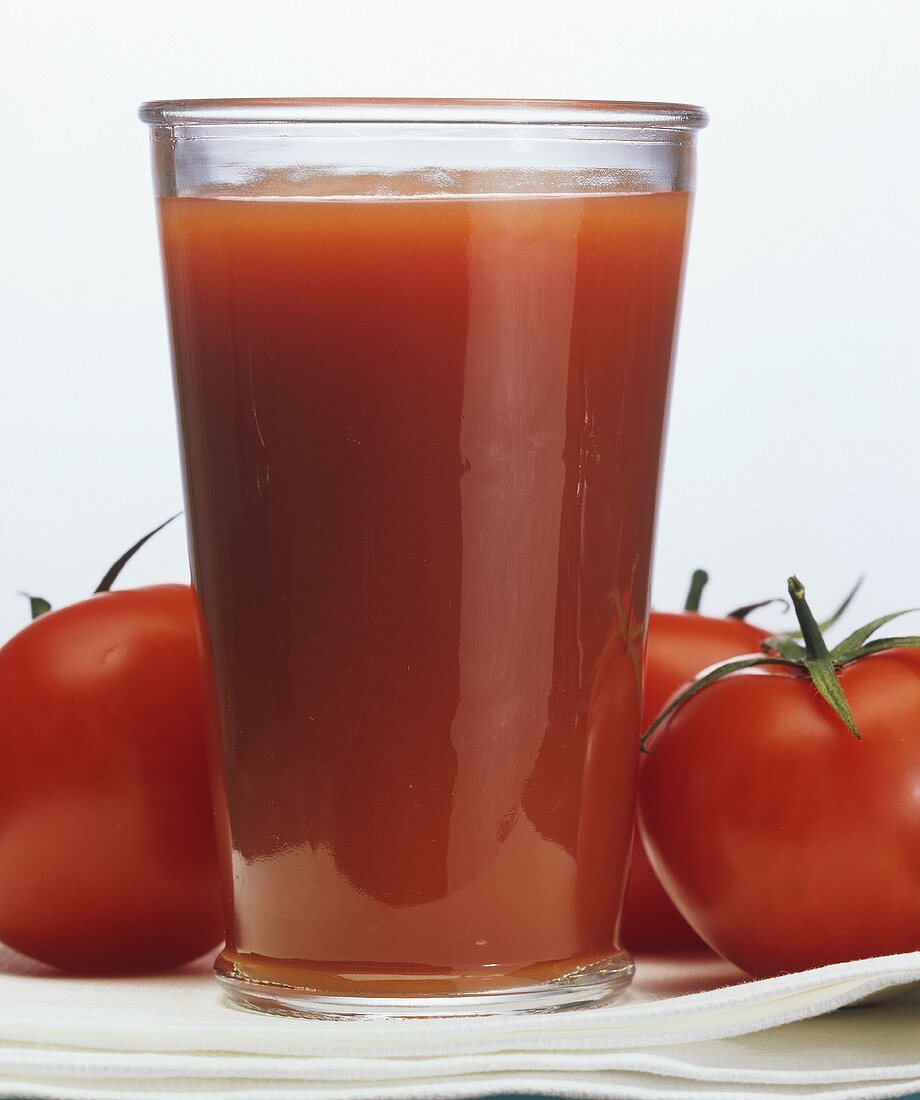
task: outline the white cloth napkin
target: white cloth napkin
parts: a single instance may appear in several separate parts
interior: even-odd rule
[[[167,976],[100,980],[68,978],[0,949],[0,1096],[49,1100],[156,1100],[181,1097],[197,1100],[429,1100],[521,1093],[606,1100],[674,1100],[818,1097],[833,1100],[906,1096],[920,1089],[920,952],[847,963],[761,981],[749,981],[729,964],[708,955],[637,959],[637,980],[627,995],[611,1007],[526,1017],[327,1022],[263,1016],[227,1005],[205,961]]]

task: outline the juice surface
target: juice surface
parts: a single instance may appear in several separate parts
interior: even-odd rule
[[[165,198],[161,210],[195,582],[204,610],[220,706],[229,830],[225,871],[229,928],[225,959],[251,977],[338,990],[388,980],[425,990],[481,987],[503,980],[537,981],[608,956],[614,945],[630,847],[639,727],[639,683],[659,463],[688,207],[685,193],[357,201]]]

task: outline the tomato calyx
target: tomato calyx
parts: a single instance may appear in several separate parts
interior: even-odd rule
[[[689,613],[699,613],[702,594],[710,579],[707,571],[699,567],[693,572],[688,593],[682,610]],[[784,610],[788,610],[788,603],[785,599],[774,598],[760,601],[742,606],[728,613],[726,617],[744,621],[752,612],[775,603],[783,604]]]
[[[113,584],[125,566],[145,543],[179,516],[181,511],[173,515],[140,538],[112,564],[94,590],[93,595],[110,591]],[[34,620],[52,610],[52,605],[45,598],[24,592],[19,592],[23,597],[29,600],[31,618]]]
[[[779,634],[768,637],[762,644],[762,653],[723,662],[691,684],[662,711],[641,737],[641,750],[648,751],[648,742],[664,720],[690,698],[731,673],[755,667],[781,666],[798,670],[809,677],[818,692],[857,740],[861,740],[861,734],[852,714],[837,673],[842,667],[872,654],[899,648],[920,648],[920,636],[901,636],[870,639],[884,625],[914,609],[910,609],[881,616],[853,632],[830,650],[823,637],[823,629],[842,614],[862,583],[862,577],[830,621],[821,624],[817,622],[806,600],[804,587],[796,575],[788,578],[788,592],[801,629],[794,634]]]

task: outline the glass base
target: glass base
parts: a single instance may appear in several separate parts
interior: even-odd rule
[[[614,954],[579,966],[546,982],[440,995],[394,996],[383,992],[365,996],[348,995],[254,979],[245,975],[237,965],[228,967],[225,960],[218,960],[215,973],[231,1003],[236,1007],[279,1015],[329,1020],[335,1019],[426,1018],[546,1013],[608,1004],[624,992],[631,982],[635,969],[630,954],[620,949]]]

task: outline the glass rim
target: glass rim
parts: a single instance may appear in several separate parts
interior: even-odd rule
[[[694,131],[705,127],[709,117],[703,108],[685,103],[589,100],[355,98],[257,98],[253,99],[217,99],[157,100],[143,103],[138,113],[141,120],[151,126],[210,126],[282,124],[390,124],[594,126],[616,129],[640,129]]]

